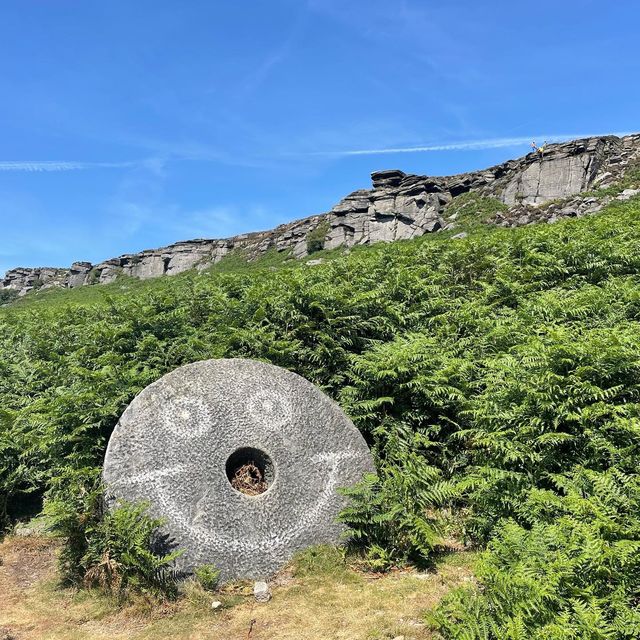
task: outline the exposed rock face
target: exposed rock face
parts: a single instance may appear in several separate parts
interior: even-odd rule
[[[535,209],[540,205],[555,200],[568,199],[590,189],[607,186],[619,178],[630,164],[640,162],[640,133],[620,138],[613,136],[595,137],[546,146],[544,154],[535,153],[480,171],[445,177],[432,177],[407,174],[397,169],[373,172],[372,177],[373,188],[358,190],[346,196],[329,212],[286,224],[269,231],[241,235],[221,240],[203,239],[181,242],[159,249],[124,255],[95,265],[85,262],[75,262],[70,269],[40,268],[33,269],[21,268],[9,271],[0,282],[0,288],[16,289],[21,295],[35,288],[56,286],[73,287],[89,284],[111,282],[122,274],[143,279],[179,273],[189,269],[202,269],[219,261],[232,250],[242,250],[252,259],[269,250],[290,251],[296,259],[308,255],[307,240],[310,233],[324,234],[324,249],[406,239],[449,228],[453,225],[446,217],[446,207],[454,197],[470,191],[499,199],[510,207],[508,214],[493,221],[504,225],[527,224],[544,218],[550,209],[557,216],[578,215],[565,207],[548,209],[542,215]],[[592,212],[593,203],[581,203],[581,211]]]
[[[502,198],[505,203],[511,205],[518,203],[529,204],[540,204],[553,199],[563,198],[577,194],[586,189],[591,185],[604,161],[618,145],[612,140],[605,138],[596,138],[583,141],[576,141],[569,146],[565,145],[550,148],[539,161],[531,163],[515,174],[502,193]]]
[[[109,441],[103,475],[112,505],[117,497],[133,502],[148,501],[151,513],[166,520],[161,531],[185,552],[177,560],[177,569],[188,574],[203,564],[214,564],[221,572],[222,581],[238,578],[263,579],[278,571],[297,551],[314,544],[338,542],[344,527],[335,518],[348,501],[337,489],[353,485],[374,468],[370,452],[361,434],[336,404],[309,381],[278,366],[250,360],[224,359],[198,362],[178,368],[143,390],[124,412]],[[259,597],[268,598],[263,588]]]
[[[40,288],[63,287],[68,286],[68,282],[69,270],[65,269],[46,267],[41,268],[18,268],[8,271],[5,275],[4,279],[0,280],[0,289],[10,289],[17,290],[21,296],[33,289]]]
[[[92,264],[89,262],[74,262],[70,267],[67,280],[67,286],[71,288],[87,284],[89,284],[89,275],[92,269]]]

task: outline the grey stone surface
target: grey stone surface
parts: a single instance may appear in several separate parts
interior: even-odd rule
[[[575,156],[540,158],[515,176],[505,189],[503,199],[506,204],[512,205],[519,201],[525,204],[540,204],[550,200],[574,195],[583,191],[590,182],[591,168],[593,161],[593,155],[586,152]]]
[[[271,594],[270,590],[266,581],[256,581],[254,585],[254,597],[257,602],[263,603],[268,602],[271,598]]]
[[[23,295],[37,289],[45,289],[53,287],[62,287],[66,285],[68,270],[48,267],[36,268],[22,268],[20,267],[7,271],[3,279],[0,279],[0,289],[10,289],[18,292],[18,295]]]
[[[343,527],[334,521],[345,500],[336,489],[353,484],[374,467],[365,440],[337,405],[306,379],[279,367],[250,360],[226,359],[197,362],[175,370],[143,390],[124,412],[111,437],[104,462],[104,479],[113,505],[117,497],[132,501],[149,500],[151,513],[167,519],[163,532],[184,551],[177,564],[178,569],[187,572],[200,565],[213,564],[220,569],[222,581],[237,578],[264,579],[279,569],[297,551],[313,544],[338,541]],[[250,497],[230,486],[227,468],[246,458],[236,452],[251,447],[267,457],[266,475],[269,485],[264,493]]]
[[[70,269],[21,268],[10,270],[0,282],[0,288],[15,289],[22,295],[38,287],[67,287],[112,282],[121,274],[143,279],[176,274],[189,269],[203,269],[219,261],[232,250],[242,251],[250,260],[269,250],[288,251],[294,259],[307,257],[307,235],[321,224],[328,227],[324,245],[326,249],[400,240],[451,228],[447,220],[447,206],[453,197],[472,191],[484,196],[498,198],[510,207],[506,216],[490,221],[501,226],[514,226],[549,220],[550,215],[535,208],[541,204],[570,199],[588,190],[614,184],[629,166],[640,161],[640,133],[622,137],[602,136],[546,145],[544,155],[533,153],[483,170],[453,176],[435,177],[407,174],[397,169],[372,172],[372,189],[360,189],[346,196],[328,212],[292,222],[268,231],[240,235],[225,239],[196,239],[107,260],[94,266],[89,263],[74,263]],[[603,206],[602,202],[593,204],[582,202],[578,208],[569,209],[576,203],[565,202],[552,215],[563,217],[560,209],[574,210],[578,216],[594,213]],[[634,195],[622,192],[618,199],[630,199]]]
[[[621,194],[617,196],[616,200],[628,200],[637,195],[640,194],[640,189],[624,189]]]
[[[89,262],[74,262],[70,267],[68,276],[67,285],[70,288],[82,286],[89,283],[89,275],[93,265]]]

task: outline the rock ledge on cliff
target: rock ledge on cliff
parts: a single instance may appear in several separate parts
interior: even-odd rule
[[[8,271],[0,282],[0,289],[11,289],[23,295],[34,289],[54,287],[72,287],[111,282],[122,274],[142,279],[175,274],[191,269],[203,269],[218,262],[232,250],[241,250],[252,260],[270,249],[289,251],[295,259],[308,256],[311,237],[315,244],[327,249],[407,239],[453,227],[455,223],[446,217],[446,207],[455,197],[468,192],[500,199],[509,209],[488,222],[508,227],[542,221],[551,222],[563,217],[593,213],[606,204],[602,199],[579,196],[590,190],[608,186],[620,179],[628,167],[640,163],[640,133],[623,137],[606,136],[581,139],[546,146],[544,154],[535,153],[480,171],[442,177],[411,175],[397,169],[372,172],[372,188],[359,190],[348,195],[328,212],[279,226],[269,231],[244,234],[225,239],[200,239],[180,242],[164,247],[109,259],[95,265],[88,262],[75,262],[68,268],[18,268]],[[640,184],[619,194],[620,199],[634,197]]]

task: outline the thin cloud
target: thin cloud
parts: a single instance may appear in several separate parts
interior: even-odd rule
[[[0,161],[0,171],[46,172],[58,172],[107,168],[126,168],[136,165],[132,162],[88,162],[66,161]]]
[[[267,55],[257,67],[254,72],[249,75],[242,84],[239,91],[239,97],[246,98],[256,91],[268,78],[276,67],[285,61],[290,55],[296,42],[299,38],[306,28],[309,18],[307,12],[304,8],[294,21],[292,26],[286,38],[281,42],[277,48]]]
[[[406,153],[414,153],[448,151],[454,151],[458,150],[465,151],[491,149],[509,147],[514,147],[529,143],[534,140],[553,142],[559,142],[579,138],[583,138],[607,135],[623,136],[630,134],[627,132],[609,134],[571,134],[565,135],[551,134],[509,138],[496,138],[471,141],[453,142],[406,147],[363,149],[313,152],[309,155],[334,156],[349,156]]]

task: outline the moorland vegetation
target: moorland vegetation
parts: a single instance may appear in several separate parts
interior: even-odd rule
[[[66,537],[63,568],[68,580],[117,588],[166,589],[165,559],[148,551],[149,522],[140,506],[124,506],[120,515],[101,512],[99,474],[107,440],[124,408],[144,387],[180,365],[208,358],[235,357],[262,359],[296,372],[317,384],[339,402],[365,436],[375,456],[378,473],[347,492],[352,501],[342,516],[365,563],[379,571],[402,564],[430,565],[454,540],[484,550],[477,568],[477,584],[450,593],[428,620],[445,639],[629,639],[640,637],[640,201],[612,203],[597,216],[505,230],[468,221],[468,237],[454,240],[446,233],[343,253],[314,252],[325,261],[313,266],[279,257],[262,264],[222,263],[207,271],[143,282],[120,280],[110,286],[34,294],[0,309],[0,516],[7,523],[23,514],[26,504],[45,509],[53,528]]]

